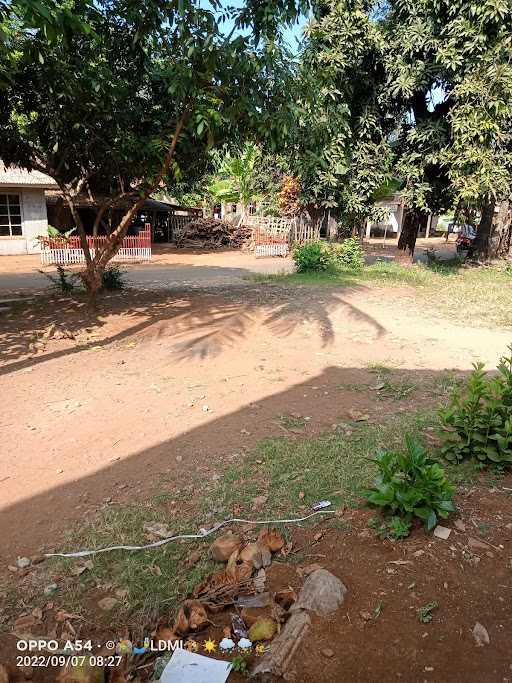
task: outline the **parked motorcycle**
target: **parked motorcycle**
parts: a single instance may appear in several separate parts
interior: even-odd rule
[[[473,243],[476,237],[476,228],[469,224],[463,224],[460,229],[456,242],[456,248],[457,254],[461,255],[466,256],[470,253]]]

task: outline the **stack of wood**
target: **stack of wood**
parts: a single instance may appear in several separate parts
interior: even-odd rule
[[[174,235],[177,246],[183,248],[216,249],[224,247],[240,248],[250,241],[252,232],[251,228],[243,225],[236,226],[228,222],[212,218],[197,218],[180,229],[179,233]]]

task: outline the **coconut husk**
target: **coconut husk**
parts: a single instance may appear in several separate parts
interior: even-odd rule
[[[239,536],[234,534],[230,530],[228,532],[217,538],[210,547],[210,553],[213,559],[220,562],[227,562],[233,553],[240,548],[242,542]]]
[[[192,631],[198,631],[204,628],[208,625],[209,621],[206,609],[200,600],[186,600],[179,611],[175,621],[173,629],[175,633],[185,635]]]
[[[194,597],[199,598],[203,601],[210,603],[217,603],[229,604],[242,592],[246,589],[250,592],[252,585],[251,579],[253,568],[252,564],[244,562],[238,563],[239,551],[237,550],[232,553],[229,559],[226,569],[211,574],[202,582],[196,586],[193,592]]]
[[[280,550],[284,547],[285,543],[283,538],[281,534],[275,529],[270,530],[267,528],[263,528],[260,532],[258,539],[259,544],[268,548],[271,553],[276,552]]]

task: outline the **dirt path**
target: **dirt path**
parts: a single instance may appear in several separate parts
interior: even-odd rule
[[[366,395],[346,394],[343,385],[375,381],[368,371],[369,363],[379,363],[409,371],[418,386],[418,401],[428,385],[432,402],[431,378],[448,367],[467,371],[478,357],[493,366],[511,338],[507,331],[465,328],[446,321],[430,319],[416,309],[413,297],[407,290],[282,288],[278,286],[232,287],[191,293],[137,292],[107,299],[97,318],[92,319],[73,302],[43,300],[27,304],[7,319],[0,338],[2,395],[6,398],[1,415],[1,570],[17,556],[58,545],[63,530],[111,500],[142,499],[160,486],[167,473],[200,467],[208,478],[261,437],[282,433],[278,416],[296,413],[309,416],[308,433],[320,432],[338,419],[346,419],[348,410],[359,403],[381,420],[386,411]],[[55,309],[61,324],[54,329]],[[398,409],[391,401],[386,410]]]
[[[200,251],[182,250],[154,245],[152,263],[140,264],[123,264],[127,282],[133,286],[144,288],[178,288],[189,287],[240,285],[245,283],[247,277],[254,273],[268,273],[291,272],[294,266],[291,258],[278,258],[256,259],[252,254],[236,250],[214,251]],[[25,295],[46,290],[50,281],[43,273],[55,274],[54,266],[42,267],[39,255],[18,256],[0,257],[0,291],[2,295],[18,294]]]

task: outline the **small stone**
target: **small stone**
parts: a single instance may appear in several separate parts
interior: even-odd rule
[[[180,455],[177,455],[175,459],[177,462],[181,462],[183,459],[184,458]]]
[[[203,405],[202,407],[202,411],[204,412],[208,412],[209,410],[209,406],[207,405]]]
[[[263,495],[262,496],[258,496],[253,499],[253,509],[258,509],[262,507],[267,501],[269,496]]]
[[[18,568],[23,569],[29,567],[31,564],[31,560],[27,557],[18,557],[16,561],[16,564]]]
[[[490,644],[490,640],[488,632],[486,628],[480,623],[476,622],[473,628],[472,632],[477,646],[480,647]]]
[[[332,658],[334,655],[334,651],[331,649],[329,648],[325,648],[321,650],[321,654],[325,657],[328,658]]]
[[[425,551],[421,549],[414,552],[413,555],[416,558],[421,557],[425,552]]]
[[[119,602],[116,598],[110,597],[106,597],[104,598],[98,602],[98,606],[104,611],[109,611],[113,609],[118,603]]]
[[[60,468],[56,470],[57,475],[58,474],[62,474],[64,470]]]
[[[43,591],[45,595],[50,595],[54,593],[58,590],[58,585],[54,583],[53,583],[46,586]]]
[[[447,540],[449,537],[451,533],[451,529],[448,528],[440,525],[438,525],[434,530],[434,536],[443,540]]]
[[[457,530],[461,532],[465,532],[466,531],[466,527],[463,521],[459,519],[457,519],[456,521],[455,519],[454,525]]]

